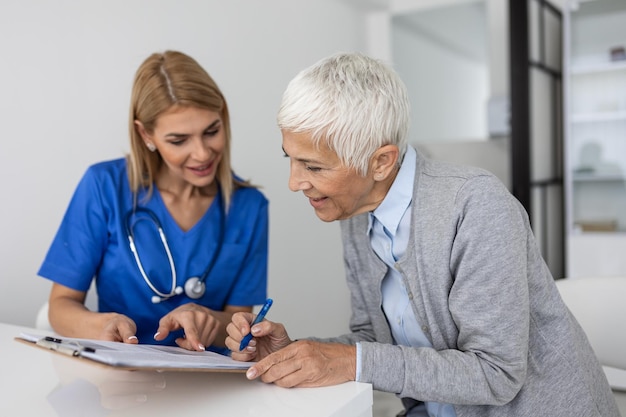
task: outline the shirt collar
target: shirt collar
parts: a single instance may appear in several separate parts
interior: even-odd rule
[[[393,183],[385,197],[381,203],[369,216],[367,232],[369,234],[372,226],[374,218],[378,221],[394,236],[404,214],[411,204],[413,193],[413,185],[416,167],[416,150],[412,147],[408,145],[399,171]]]

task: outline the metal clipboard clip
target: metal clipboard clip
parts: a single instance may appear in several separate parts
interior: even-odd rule
[[[44,347],[69,356],[80,356],[82,352],[95,352],[95,349],[81,345],[77,342],[65,342],[61,339],[52,337],[44,337],[36,341],[37,345]]]

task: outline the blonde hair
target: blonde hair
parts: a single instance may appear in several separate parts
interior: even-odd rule
[[[152,54],[143,62],[136,72],[133,84],[129,117],[130,151],[128,158],[128,172],[130,187],[135,196],[141,188],[148,190],[146,198],[150,197],[153,191],[155,176],[162,163],[162,158],[158,152],[150,152],[146,147],[137,129],[135,121],[140,121],[147,133],[153,133],[158,117],[174,106],[187,107],[195,107],[220,113],[225,133],[226,143],[223,151],[223,155],[216,172],[216,180],[221,190],[225,208],[228,208],[233,193],[239,186],[252,186],[247,182],[239,180],[233,176],[230,155],[231,134],[229,114],[226,101],[218,86],[208,73],[192,58],[185,54],[177,51],[166,51]]]

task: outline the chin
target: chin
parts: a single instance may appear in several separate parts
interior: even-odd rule
[[[332,215],[328,213],[318,212],[316,209],[315,213],[320,220],[328,223],[331,222],[338,220],[340,219],[335,215]]]

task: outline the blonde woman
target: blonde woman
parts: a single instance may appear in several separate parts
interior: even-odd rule
[[[251,312],[254,305],[262,304],[266,298],[268,231],[268,202],[259,190],[233,173],[230,158],[230,129],[227,103],[216,83],[194,59],[175,50],[150,55],[137,70],[132,91],[129,123],[131,152],[127,157],[98,163],[88,168],[77,188],[38,275],[53,281],[49,302],[49,319],[54,330],[61,335],[133,343],[176,344],[189,350],[224,349],[225,327],[234,312]],[[98,298],[98,311],[89,311],[84,304],[86,293],[95,278]]]

